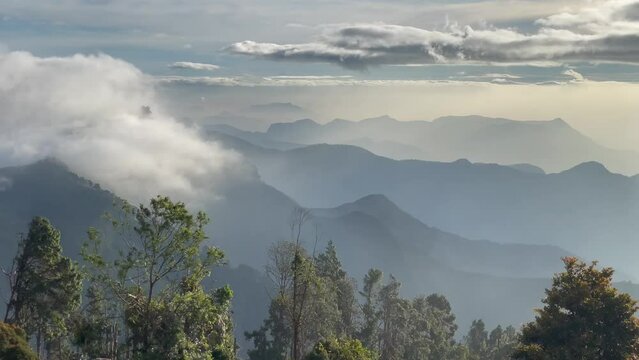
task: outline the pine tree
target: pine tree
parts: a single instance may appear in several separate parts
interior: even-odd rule
[[[480,319],[478,320],[473,320],[470,328],[464,340],[471,354],[480,359],[484,359],[487,357],[488,349],[488,333],[485,328],[484,321]]]
[[[46,347],[50,357],[62,357],[64,343],[63,339],[68,333],[68,324],[70,316],[79,305],[81,298],[81,274],[76,264],[62,254],[62,249],[60,232],[52,225],[48,219],[41,217],[35,217],[30,224],[27,236],[21,240],[18,253],[14,260],[11,270],[5,272],[9,279],[10,285],[10,298],[6,308],[5,321],[19,326],[25,330],[28,334],[36,337],[36,352],[41,355]]]
[[[379,349],[379,328],[380,316],[378,308],[378,297],[383,278],[383,272],[377,269],[370,269],[364,278],[363,289],[359,294],[363,297],[364,303],[362,306],[362,325],[358,333],[358,336],[366,348],[373,349]]]
[[[337,251],[333,242],[329,241],[327,246],[324,252],[318,255],[316,261],[317,273],[321,278],[325,280],[326,287],[328,292],[334,294],[336,301],[337,310],[339,314],[339,321],[337,321],[336,335],[340,337],[353,337],[355,330],[355,319],[357,308],[357,300],[355,296],[355,286],[354,281],[347,276],[337,255]]]

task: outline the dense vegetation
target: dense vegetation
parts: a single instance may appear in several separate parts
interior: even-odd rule
[[[4,322],[0,322],[0,358],[7,359],[237,359],[238,349],[234,338],[231,308],[233,293],[228,286],[205,290],[203,283],[214,267],[223,264],[225,254],[218,248],[206,246],[204,227],[209,220],[204,213],[190,213],[184,204],[157,196],[149,204],[136,207],[125,205],[117,217],[110,217],[109,237],[117,237],[120,248],[114,253],[106,250],[107,236],[95,229],[89,229],[87,241],[82,249],[82,267],[63,255],[60,232],[45,218],[37,217],[32,220],[12,264],[3,269],[9,284]],[[250,360],[390,360],[451,359],[482,360],[521,359],[631,359],[639,356],[639,328],[636,301],[612,287],[612,268],[601,269],[573,258],[564,258],[565,271],[555,276],[534,321],[517,330],[512,326],[487,329],[482,319],[475,320],[465,335],[459,336],[453,309],[444,295],[434,294],[406,298],[401,295],[401,280],[372,267],[360,282],[347,274],[332,241],[322,250],[304,248],[301,238],[311,213],[300,208],[292,216],[290,240],[273,244],[269,251],[266,273],[274,285],[268,316],[259,328],[245,334],[254,346],[245,353]]]

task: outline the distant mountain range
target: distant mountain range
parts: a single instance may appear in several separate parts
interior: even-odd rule
[[[556,174],[545,174],[528,166],[509,167],[492,164],[474,164],[464,159],[449,163],[412,160],[399,161],[379,156],[361,148],[345,145],[315,145],[283,151],[262,148],[234,137],[218,133],[211,135],[219,141],[243,154],[256,166],[263,180],[307,207],[333,207],[372,194],[383,194],[401,208],[425,223],[470,239],[488,239],[504,243],[545,244],[556,245],[587,258],[600,259],[606,265],[613,265],[634,277],[639,277],[639,269],[635,254],[639,253],[639,176],[629,177],[611,173],[600,163],[588,162]]]
[[[300,106],[290,103],[284,103],[274,102],[276,103],[256,104],[241,109],[237,109],[233,111],[225,111],[211,116],[207,116],[199,120],[200,125],[232,124],[233,127],[247,131],[266,131],[270,125],[274,123],[291,122],[301,118],[311,116],[310,112]]]
[[[304,245],[319,252],[332,240],[346,269],[358,281],[371,266],[400,278],[405,296],[442,292],[451,302],[461,328],[467,328],[473,319],[483,318],[490,328],[498,323],[518,325],[530,319],[553,273],[561,269],[560,257],[575,254],[621,270],[621,279],[639,279],[639,266],[634,258],[639,251],[639,177],[614,174],[607,169],[634,174],[635,153],[605,149],[561,121],[525,122],[477,117],[448,117],[431,121],[402,122],[386,117],[357,122],[338,120],[322,125],[309,120],[275,124],[261,132],[253,132],[218,123],[201,126],[210,138],[237,152],[253,165],[260,176],[228,182],[216,189],[216,199],[205,208],[212,220],[208,232],[211,243],[225,250],[230,266],[215,270],[209,287],[229,283],[235,290],[234,314],[239,335],[258,326],[266,313],[271,285],[262,270],[267,260],[266,250],[274,243],[291,238],[289,224],[291,212],[300,205],[309,209],[313,217],[303,233]],[[47,159],[29,165],[0,168],[0,243],[5,250],[0,255],[0,265],[8,266],[32,216],[48,216],[62,232],[65,253],[77,259],[89,226],[107,230],[102,214],[117,211],[122,199],[99,186],[100,179],[83,179],[56,159]],[[246,112],[298,113],[296,105],[274,103],[248,108]],[[625,281],[616,285],[639,298],[639,286]],[[119,239],[107,231],[107,249],[114,252],[119,246]],[[248,129],[256,118],[246,117]]]
[[[359,280],[368,268],[376,267],[395,275],[404,283],[404,292],[408,295],[437,292],[443,293],[451,300],[462,326],[466,327],[472,319],[482,317],[489,323],[519,324],[532,316],[531,308],[537,305],[552,272],[560,269],[559,258],[570,253],[552,246],[507,245],[486,241],[472,241],[428,226],[403,211],[383,195],[368,195],[356,201],[329,208],[312,210],[313,218],[304,235],[306,246],[322,249],[329,240],[334,240],[346,269]],[[232,267],[214,271],[216,283],[227,282],[239,290],[234,309],[239,320],[238,333],[258,324],[266,310],[266,304],[255,304],[249,299],[268,299],[269,284],[259,270],[264,267],[266,250],[273,242],[289,239],[288,220],[297,203],[269,185],[252,180],[222,190],[224,199],[215,203],[207,210],[212,219],[209,234],[213,243],[226,251]],[[24,232],[31,217],[37,215],[47,216],[61,229],[66,253],[76,258],[89,225],[105,229],[100,215],[114,209],[113,204],[122,200],[95,184],[77,176],[57,160],[45,160],[26,166],[0,169],[0,175],[9,185],[0,190],[0,242],[6,250],[0,257],[1,264],[8,264],[14,253],[20,232]],[[118,248],[118,239],[112,237],[110,249]],[[314,244],[316,232],[320,241]],[[256,271],[240,264],[247,264]]]
[[[397,159],[414,159],[436,161],[453,161],[459,159],[467,159],[472,162],[505,164],[531,164],[550,172],[559,172],[588,161],[598,161],[614,172],[632,175],[639,173],[639,152],[615,150],[601,146],[560,119],[548,121],[516,121],[507,119],[476,116],[448,116],[429,121],[399,121],[386,116],[358,121],[352,121],[337,119],[325,124],[320,124],[308,119],[292,122],[272,124],[265,132],[232,131],[228,127],[215,129],[264,146],[282,149],[278,144],[345,144],[361,147],[379,155]],[[227,125],[234,125],[234,121],[227,121]]]

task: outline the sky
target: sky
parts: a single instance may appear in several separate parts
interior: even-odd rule
[[[0,54],[14,62],[5,61],[6,76],[25,67],[15,59],[35,62],[51,70],[49,64],[56,59],[74,67],[83,61],[114,64],[138,73],[134,78],[155,90],[163,111],[171,118],[203,119],[214,114],[239,112],[253,105],[275,102],[292,103],[305,109],[315,120],[326,121],[335,118],[359,119],[387,114],[401,120],[430,120],[439,116],[473,114],[525,120],[549,120],[560,117],[582,132],[609,147],[639,150],[639,12],[639,0],[580,1],[540,0],[441,1],[437,0],[324,0],[312,1],[290,0],[152,0],[3,0],[0,4]]]

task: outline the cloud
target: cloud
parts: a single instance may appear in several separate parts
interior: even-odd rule
[[[487,74],[483,74],[478,76],[478,77],[489,78],[496,78],[515,79],[519,79],[522,77],[521,76],[504,73],[489,73]]]
[[[444,31],[420,29],[416,27],[375,23],[345,24],[325,26],[324,31],[315,41],[297,44],[282,44],[245,41],[232,44],[226,50],[232,53],[274,60],[335,63],[346,68],[360,69],[376,65],[480,63],[568,62],[591,61],[639,63],[639,0],[611,0],[593,7],[552,15],[536,21],[538,28],[534,33],[526,33],[510,28],[485,27],[477,28],[449,25]]]
[[[200,70],[209,71],[214,71],[219,69],[220,67],[216,65],[212,64],[203,63],[187,62],[181,61],[183,62],[176,62],[168,66],[171,68],[176,69]]]
[[[573,69],[569,69],[565,71],[562,74],[573,78],[572,81],[575,82],[581,82],[586,80],[584,76],[580,73]]]
[[[482,81],[488,81],[499,82],[503,83],[507,80],[513,82],[511,81],[522,79],[522,76],[512,74],[504,73],[496,73],[474,74],[466,74],[465,72],[461,72],[457,75],[448,77],[451,79],[462,79]]]
[[[26,52],[11,52],[0,56],[0,157],[0,166],[28,163],[46,157],[57,157],[81,175],[98,182],[129,200],[142,201],[157,194],[166,194],[182,200],[194,202],[215,199],[218,186],[223,186],[227,178],[253,176],[250,169],[244,167],[238,154],[220,148],[217,144],[204,141],[199,135],[197,129],[187,127],[170,116],[158,101],[150,79],[129,63],[105,55],[40,58]]]
[[[269,76],[265,77],[251,76],[223,77],[207,77],[169,76],[156,77],[156,81],[161,84],[174,85],[202,85],[206,86],[237,87],[316,87],[339,86],[381,86],[385,87],[396,86],[414,86],[453,83],[460,83],[465,81],[451,80],[413,80],[391,79],[359,79],[348,76]]]

